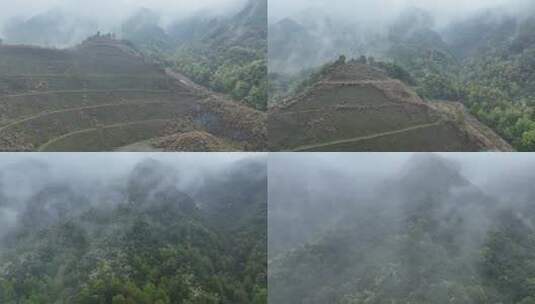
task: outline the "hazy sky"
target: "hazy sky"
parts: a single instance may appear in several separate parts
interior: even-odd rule
[[[236,161],[251,157],[265,157],[262,153],[255,154],[247,153],[0,153],[0,185],[8,195],[12,193],[16,196],[23,195],[27,192],[36,192],[37,188],[51,182],[86,183],[99,183],[118,182],[128,175],[135,166],[146,159],[154,159],[161,162],[166,166],[174,168],[180,173],[182,186],[191,187],[199,182],[201,177],[207,172],[214,173]]]
[[[112,174],[116,171],[130,170],[134,165],[147,158],[152,158],[159,160],[177,168],[185,166],[198,167],[213,167],[219,164],[225,164],[245,158],[255,156],[262,157],[263,153],[155,153],[0,153],[0,170],[7,165],[11,165],[31,160],[40,161],[46,163],[57,171],[83,173],[91,175],[107,175]]]
[[[269,5],[270,20],[273,22],[285,17],[298,15],[307,10],[312,10],[320,12],[326,15],[335,16],[341,18],[349,18],[353,19],[358,18],[358,20],[383,22],[396,16],[404,9],[410,7],[417,7],[425,9],[432,13],[437,18],[439,23],[448,21],[455,18],[463,17],[481,9],[490,8],[506,4],[511,9],[516,9],[530,3],[530,0],[435,0],[327,0],[270,0]]]
[[[269,156],[269,165],[275,167],[290,168],[295,171],[299,171],[304,167],[323,168],[327,167],[345,174],[365,178],[382,179],[399,174],[409,160],[417,154],[413,153],[310,153],[306,154],[278,153]],[[493,192],[497,191],[496,184],[501,182],[505,185],[519,185],[527,181],[532,181],[535,176],[535,155],[518,153],[437,153],[441,156],[458,163],[462,175],[475,184],[486,189],[486,191]]]
[[[164,19],[171,19],[184,17],[202,10],[209,10],[216,13],[223,13],[234,10],[244,4],[246,0],[89,0],[18,0],[14,1],[4,0],[0,0],[0,24],[13,17],[19,17],[27,18],[39,13],[45,12],[52,9],[59,8],[64,10],[73,15],[85,17],[98,21],[103,26],[107,26],[114,25],[127,17],[140,7],[144,7],[152,9],[162,14]]]
[[[527,204],[531,204],[535,198],[533,183],[535,179],[535,155],[516,153],[447,153],[441,154],[395,153],[327,153],[283,154],[269,154],[268,195],[269,229],[271,254],[275,254],[303,243],[312,241],[345,219],[353,222],[352,216],[365,213],[379,205],[387,214],[398,216],[402,206],[413,201],[435,197],[443,202],[442,207],[444,211],[457,204],[464,204],[465,227],[478,227],[472,231],[486,229],[488,214],[482,214],[482,208],[521,208]]]
[[[169,180],[177,189],[191,194],[203,189],[208,178],[220,175],[225,175],[229,169],[241,160],[254,158],[258,161],[265,162],[265,154],[237,153],[0,153],[0,239],[11,229],[16,226],[20,215],[25,209],[35,195],[47,187],[66,186],[73,190],[76,194],[88,199],[91,204],[114,204],[121,203],[121,197],[116,197],[112,189],[124,189],[128,182],[135,167],[140,164],[154,164],[154,170],[165,174],[169,173],[178,178]]]
[[[15,226],[19,212],[24,209],[27,200],[43,189],[51,185],[67,185],[75,189],[77,193],[99,200],[99,194],[95,189],[109,189],[115,186],[124,186],[135,166],[149,159],[158,161],[156,170],[169,169],[177,174],[176,188],[183,190],[187,189],[192,192],[202,188],[207,177],[219,174],[226,174],[227,169],[235,165],[235,162],[246,159],[255,158],[261,161],[265,158],[265,154],[239,153],[0,153],[0,239],[7,228]]]

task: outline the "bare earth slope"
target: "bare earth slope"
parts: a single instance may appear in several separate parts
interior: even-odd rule
[[[508,144],[487,128],[482,132],[481,123],[457,111],[447,111],[441,107],[424,102],[408,87],[401,82],[388,77],[381,71],[372,67],[354,62],[338,65],[321,80],[305,92],[286,101],[282,104],[271,109],[268,116],[269,148],[273,151],[373,151],[414,152],[452,151],[513,150]]]
[[[205,133],[207,137],[231,146],[226,149],[239,150],[266,150],[265,114],[236,103],[214,94],[196,85],[179,74],[167,72],[150,63],[130,44],[107,35],[92,37],[73,49],[60,50],[23,46],[0,45],[0,151],[108,151],[117,150],[128,151],[129,147],[136,151],[143,150],[188,150],[188,147],[179,147],[175,141],[171,147],[161,146],[167,142],[160,139],[196,131]],[[218,144],[204,146],[218,148]]]

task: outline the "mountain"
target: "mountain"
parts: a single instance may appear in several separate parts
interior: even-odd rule
[[[186,301],[193,303],[266,303],[266,217],[261,221],[248,219],[266,209],[267,197],[258,195],[255,202],[242,201],[257,195],[257,189],[266,189],[260,178],[254,178],[247,184],[240,184],[243,197],[235,197],[237,205],[254,204],[254,208],[236,209],[236,216],[232,219],[208,211],[186,190],[177,188],[180,178],[187,178],[187,172],[178,172],[157,160],[150,159],[137,164],[117,190],[103,184],[92,189],[113,198],[109,201],[100,201],[93,193],[72,189],[68,183],[46,187],[30,198],[17,226],[0,240],[0,301],[7,304],[26,302],[49,303],[58,302],[81,303],[179,303]],[[204,175],[215,180],[199,190],[210,191],[210,187],[221,187],[212,175],[221,174],[215,170]],[[211,197],[208,203],[213,206],[227,204],[221,197]],[[232,171],[241,170],[236,163],[224,168]],[[235,230],[224,228],[234,226],[237,220],[243,225]],[[265,166],[260,160],[248,160],[256,166]],[[38,225],[30,224],[27,220],[37,221]],[[234,176],[228,176],[226,182],[233,180]],[[33,217],[43,210],[38,218]]]
[[[349,57],[357,57],[363,55],[392,60],[396,62],[411,59],[412,56],[423,55],[432,49],[438,52],[446,53],[450,50],[440,35],[434,29],[434,20],[427,12],[416,8],[412,8],[404,11],[389,25],[384,28],[366,26],[357,22],[353,24],[327,17],[321,18],[316,17],[318,12],[310,12],[310,17],[302,17],[286,18],[270,25],[270,72],[284,74],[294,74],[304,69],[319,66],[341,55]]]
[[[168,137],[179,137],[194,131],[201,131],[215,137],[221,144],[202,148],[220,150],[264,150],[256,144],[265,145],[264,114],[248,107],[228,100],[195,84],[182,75],[162,68],[144,55],[140,48],[127,41],[116,39],[114,34],[97,34],[71,49],[52,49],[18,45],[0,45],[0,103],[2,108],[0,136],[0,151],[107,151],[121,149],[126,151],[169,150],[189,151],[197,149],[194,142],[184,141],[177,143]]]
[[[375,197],[365,200],[353,199],[354,208],[340,207],[345,216],[316,238],[270,258],[269,299],[277,303],[334,303],[338,304],[406,302],[411,303],[528,303],[534,299],[529,283],[535,272],[532,266],[521,269],[525,263],[533,263],[535,256],[529,251],[534,248],[532,223],[535,219],[531,214],[525,218],[522,214],[527,210],[511,201],[503,207],[493,198],[486,195],[476,186],[463,177],[458,168],[437,156],[413,156],[401,175],[379,184]],[[293,182],[293,188],[305,187],[298,182]],[[271,238],[283,238],[286,236],[271,234]]]
[[[248,0],[246,4],[237,14],[230,16],[211,17],[198,14],[175,22],[165,28],[159,25],[160,18],[155,13],[145,9],[140,11],[123,25],[123,35],[128,39],[134,42],[145,54],[161,64],[189,77],[197,83],[217,92],[226,94],[234,99],[259,110],[265,110],[267,106],[267,69],[266,65],[267,47],[267,0]]]
[[[256,109],[264,111],[267,107],[267,79],[266,75],[267,37],[267,0],[248,0],[238,12],[230,15],[216,15],[207,11],[202,11],[181,19],[163,22],[163,16],[149,8],[140,8],[118,25],[104,27],[115,32],[117,36],[134,44],[147,58],[163,67],[172,68],[176,71],[187,76],[197,83],[219,93],[224,93],[227,97]],[[26,19],[14,18],[4,26],[2,35],[6,43],[62,48],[71,47],[83,41],[88,37],[101,30],[97,21],[87,18],[72,15],[60,9],[53,9]]]
[[[513,18],[504,16],[496,12],[491,11],[487,11],[476,16],[450,25],[445,31],[443,35],[448,44],[457,57],[461,59],[471,57],[480,53],[484,53],[494,47],[504,46],[515,34],[517,25],[517,20]]]
[[[204,41],[215,47],[222,48],[239,46],[265,52],[267,47],[267,0],[249,0],[244,8],[237,14],[225,22],[206,37]]]
[[[156,13],[146,8],[144,8],[139,10],[122,24],[122,28],[121,33],[123,38],[130,41],[141,48],[145,49],[166,50],[170,49],[172,46],[171,39],[165,31],[165,30],[160,27],[159,23],[161,17]]]
[[[514,146],[517,150],[530,151],[535,147],[532,135],[535,132],[533,128],[532,99],[535,93],[533,86],[535,79],[531,68],[535,58],[535,48],[532,29],[534,23],[532,17],[510,16],[496,10],[477,15],[461,23],[452,24],[444,33],[445,40],[450,44],[453,53],[459,57],[459,64],[453,65],[447,72],[437,71],[436,74],[441,73],[440,82],[432,81],[424,86],[429,87],[427,95],[437,97],[445,94],[434,92],[431,86],[440,87],[442,91],[454,92],[478,119],[489,126]]]
[[[319,66],[343,54],[349,57],[371,53],[370,49],[381,49],[385,47],[376,35],[367,32],[358,24],[345,23],[334,18],[315,18],[312,11],[310,17],[294,18],[286,18],[269,25],[270,38],[269,43],[269,73],[284,74],[295,74],[303,70]]]
[[[416,41],[416,46],[421,52],[410,52],[403,56],[404,48],[395,49],[391,56],[416,79],[418,94],[428,99],[455,100],[461,101],[475,118],[491,128],[516,149],[522,151],[530,151],[534,149],[534,129],[532,110],[532,100],[535,93],[533,86],[535,79],[532,72],[535,50],[533,30],[534,19],[528,15],[534,8],[528,5],[523,13],[510,14],[508,7],[485,10],[448,25],[444,28],[435,32],[442,40],[442,44],[438,39],[434,44],[440,46],[439,50],[425,41]],[[406,58],[400,58],[399,54]]]
[[[270,72],[274,72],[285,71],[289,72],[294,71],[300,67],[305,65],[316,57],[315,50],[309,46],[313,44],[316,40],[306,28],[290,18],[287,18],[269,26],[270,39],[268,40],[269,46],[269,55],[270,61],[269,66]]]
[[[388,39],[389,49],[385,52],[386,58],[409,70],[413,77],[420,78],[431,72],[441,71],[445,73],[450,71],[452,67],[457,65],[457,59],[451,49],[442,36],[435,28],[433,17],[427,12],[421,9],[413,8],[405,11],[399,16],[389,28],[389,35]]]
[[[389,25],[383,35],[380,30],[355,27],[347,34],[345,25],[334,22],[328,23],[337,30],[321,25],[325,22],[311,17],[304,22],[299,19],[283,20],[271,26],[273,35],[270,44],[270,105],[276,107],[286,99],[299,99],[303,89],[317,83],[317,72],[321,70],[321,65],[330,62],[340,54],[357,58],[364,55],[385,63],[392,69],[404,74],[395,76],[411,86],[422,100],[429,101],[432,107],[446,108],[448,112],[465,112],[471,125],[494,143],[502,142],[499,149],[512,149],[531,152],[535,147],[535,128],[533,110],[534,82],[533,69],[535,54],[535,47],[532,28],[535,23],[529,13],[534,8],[528,5],[523,12],[511,13],[510,6],[501,8],[489,9],[466,16],[448,24],[436,25],[433,17],[427,12],[417,8],[411,8],[404,11]],[[295,43],[294,52],[289,52],[287,46]],[[328,41],[327,46],[322,46],[323,41]]]
[[[533,34],[533,30],[535,29],[535,18],[532,17],[521,21],[518,27],[517,34],[511,45],[511,49],[513,52],[518,54],[535,46],[535,38]]]
[[[241,100],[252,107],[265,111],[267,106],[267,0],[248,0],[246,6],[237,14],[231,17],[214,21],[201,27],[207,30],[203,33],[200,33],[197,39],[180,43],[176,53],[172,58],[177,61],[175,68],[200,83],[216,91],[228,94],[237,100]]]
[[[337,62],[326,66],[312,78],[311,85],[301,93],[288,99],[272,108],[268,117],[269,139],[270,149],[274,151],[286,150],[299,151],[469,151],[492,150],[511,150],[510,146],[491,131],[464,113],[462,106],[451,103],[426,103],[409,87],[401,81],[390,77],[388,73],[402,75],[388,65],[371,60],[371,64],[366,64],[367,58],[345,62],[345,58],[341,57]]]
[[[3,32],[6,43],[15,44],[20,44],[35,45],[53,47],[67,47],[77,43],[98,30],[98,25],[90,20],[71,16],[59,9],[52,9],[26,19],[18,18],[13,18],[6,22]]]

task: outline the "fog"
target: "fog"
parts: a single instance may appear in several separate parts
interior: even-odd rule
[[[60,20],[62,28],[60,32],[68,32],[71,36],[75,36],[74,41],[68,43],[76,43],[97,31],[106,32],[114,32],[120,34],[120,29],[123,22],[141,9],[146,8],[156,13],[160,18],[160,25],[165,27],[189,17],[199,15],[208,18],[219,17],[235,13],[244,6],[247,0],[181,0],[177,1],[169,0],[97,0],[93,1],[75,0],[26,0],[14,1],[0,0],[1,5],[0,16],[0,38],[6,38],[6,32],[8,28],[37,16]],[[61,47],[65,45],[55,45]]]
[[[103,0],[86,1],[78,0],[20,0],[15,2],[3,0],[2,10],[0,13],[3,22],[8,18],[17,16],[24,17],[28,17],[54,9],[61,9],[78,16],[84,16],[106,21],[111,22],[115,22],[119,19],[129,15],[139,8],[148,8],[169,17],[175,17],[179,18],[203,11],[218,12],[222,14],[234,10],[239,6],[244,4],[246,0],[182,0],[178,1],[168,0],[113,0],[109,1]]]
[[[284,18],[291,17],[301,18],[306,14],[308,18],[315,17],[326,17],[345,20],[354,23],[373,23],[372,25],[382,24],[387,25],[402,12],[408,8],[414,7],[426,10],[434,16],[439,24],[443,25],[454,20],[463,18],[474,13],[487,9],[502,8],[506,11],[512,13],[518,13],[524,11],[528,5],[532,5],[532,1],[528,0],[475,0],[471,1],[459,0],[439,0],[435,1],[421,0],[378,0],[374,1],[364,0],[297,0],[289,2],[282,0],[271,0],[269,4],[269,18],[270,22],[276,22]]]
[[[248,163],[265,166],[264,154],[233,153],[183,153],[177,154],[155,153],[43,153],[5,153],[0,155],[0,246],[2,237],[24,224],[28,224],[27,219],[37,215],[31,225],[37,227],[42,223],[49,223],[59,219],[60,215],[66,212],[74,215],[89,208],[111,208],[128,202],[134,192],[144,197],[148,198],[162,192],[177,191],[183,192],[195,200],[198,207],[202,207],[202,201],[197,200],[214,181],[233,177],[228,174],[246,167]],[[244,171],[245,178],[252,180],[263,173]]]
[[[0,24],[3,24],[10,19],[16,17],[25,18],[29,18],[38,14],[53,10],[60,10],[75,16],[96,20],[104,29],[120,25],[120,22],[134,13],[141,8],[148,8],[162,15],[165,20],[180,19],[202,12],[209,13],[215,15],[221,15],[233,12],[245,4],[246,0],[181,0],[177,1],[169,0],[96,0],[92,1],[76,0],[30,0],[10,1],[2,0],[2,9],[0,12]]]
[[[517,252],[532,253],[532,237],[535,232],[534,200],[535,156],[526,154],[489,153],[429,154],[378,154],[281,154],[269,156],[268,224],[269,298],[272,303],[290,304],[300,301],[313,304],[332,303],[451,303],[452,299],[464,303],[479,303],[477,299],[487,299],[480,303],[518,303],[529,293],[521,288],[522,282],[533,275],[533,268],[525,268],[533,256]],[[504,288],[502,272],[515,277],[514,282]],[[469,290],[479,290],[474,295]]]
[[[275,73],[294,74],[310,68],[315,68],[327,62],[336,60],[341,54],[354,58],[362,55],[373,56],[378,59],[386,61],[393,61],[392,55],[405,46],[415,44],[409,40],[425,41],[422,37],[433,39],[435,48],[440,48],[465,34],[465,29],[457,27],[464,23],[476,19],[485,20],[487,29],[489,23],[499,23],[506,18],[524,19],[532,16],[535,8],[533,1],[527,0],[480,0],[470,1],[456,0],[452,1],[400,0],[381,0],[377,1],[355,0],[301,0],[292,2],[272,0],[269,6],[269,17],[270,71]],[[453,44],[452,50],[461,46]],[[408,44],[400,47],[399,42]]]
[[[320,237],[327,231],[346,221],[357,220],[351,216],[366,217],[366,210],[375,207],[393,212],[389,215],[395,217],[400,215],[401,209],[406,208],[414,201],[437,198],[446,210],[460,204],[468,227],[484,227],[489,219],[485,217],[497,210],[509,208],[523,208],[530,204],[535,197],[535,189],[530,185],[535,177],[535,156],[527,154],[489,153],[480,153],[414,154],[406,153],[366,154],[343,154],[331,153],[294,155],[296,154],[284,154],[269,155],[269,230],[271,255],[275,255],[282,251],[297,247]]]

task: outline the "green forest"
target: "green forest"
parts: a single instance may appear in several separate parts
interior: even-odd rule
[[[115,182],[88,190],[68,183],[50,183],[37,192],[32,194],[18,215],[16,225],[3,234],[0,243],[0,303],[12,304],[85,303],[188,304],[267,303],[266,260],[266,187],[265,164],[258,160],[242,160],[225,168],[225,172],[206,173],[202,189],[195,194],[188,194],[177,189],[177,173],[159,161],[149,159],[139,163],[129,175],[124,184]],[[4,202],[1,206],[9,206],[9,202]],[[236,189],[232,194],[227,189]]]
[[[439,48],[432,48],[424,43],[426,36],[422,34],[421,39],[415,41],[423,43],[408,49],[407,53],[393,49],[391,53],[394,62],[402,66],[410,72],[416,80],[416,90],[423,97],[430,99],[461,101],[465,104],[473,115],[493,129],[520,151],[535,151],[535,117],[533,113],[535,96],[535,48],[532,29],[535,24],[535,19],[518,20],[514,19],[507,19],[490,27],[488,35],[478,35],[477,30],[483,26],[487,20],[485,16],[457,24],[452,30],[455,34],[451,46]],[[400,47],[399,50],[407,50]]]
[[[238,101],[243,101],[251,107],[264,111],[267,107],[267,0],[249,0],[244,8],[234,16],[214,18],[199,16],[194,16],[178,21],[165,29],[159,26],[159,16],[148,10],[142,10],[125,22],[123,26],[123,31],[125,38],[132,41],[152,59],[164,66],[172,68],[187,76],[197,83],[217,92],[223,93]]]
[[[535,303],[535,250],[534,209],[530,201],[499,201],[496,197],[487,195],[463,177],[454,167],[436,157],[420,156],[415,158],[403,174],[374,184],[383,192],[365,200],[360,192],[354,195],[350,186],[336,183],[344,179],[329,174],[328,187],[339,191],[325,194],[311,190],[325,187],[308,182],[308,186],[286,180],[297,194],[309,189],[309,200],[300,199],[304,204],[288,208],[310,215],[307,219],[287,221],[284,217],[270,220],[270,243],[276,250],[270,249],[269,297],[273,303],[335,303],[339,304],[390,303],[456,303],[460,304],[487,303],[522,304]],[[517,193],[530,194],[530,187],[526,184],[517,188]],[[287,224],[284,231],[271,227],[271,221]],[[288,191],[281,201],[300,200]],[[364,178],[352,177],[358,188],[360,181],[367,185]]]

